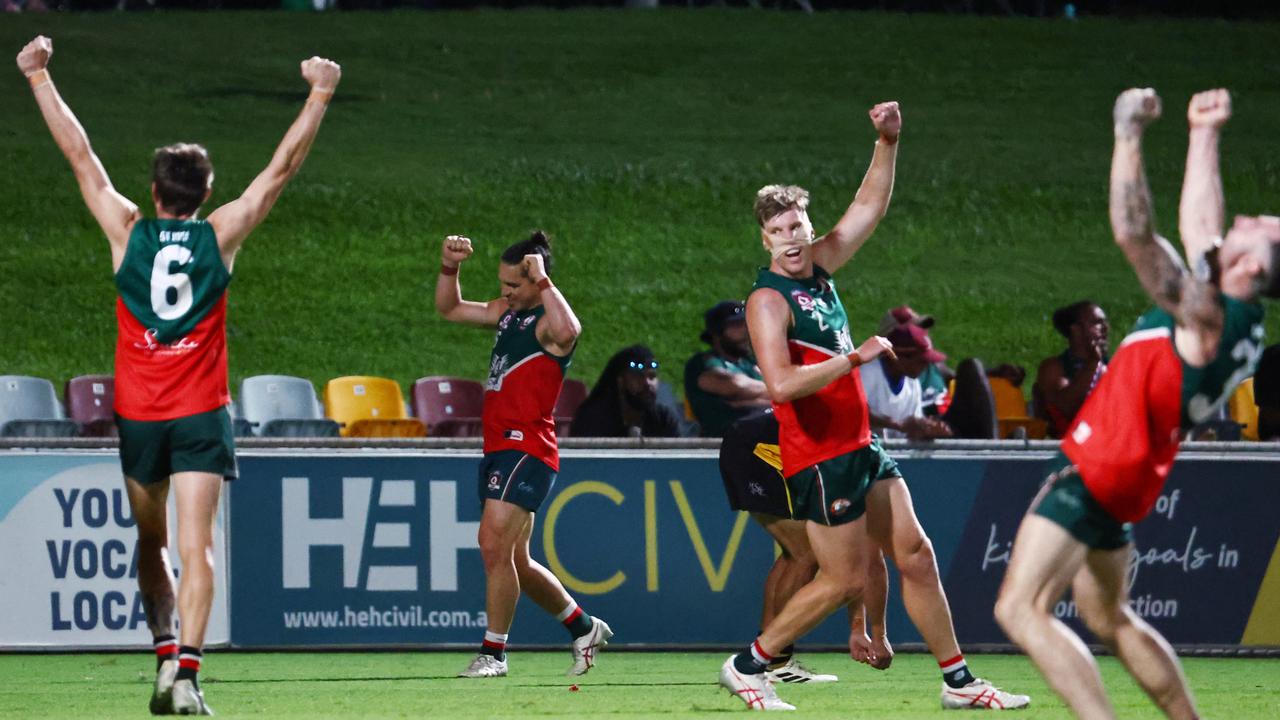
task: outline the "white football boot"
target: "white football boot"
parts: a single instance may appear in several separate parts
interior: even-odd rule
[[[953,688],[943,683],[941,695],[941,704],[944,709],[965,709],[998,710],[1019,709],[1028,707],[1030,703],[1029,696],[1009,693],[996,687],[988,681],[976,677],[973,681],[961,688]]]
[[[771,681],[785,683],[833,683],[838,681],[837,675],[815,673],[800,663],[793,657],[781,666],[767,670],[766,674]]]
[[[502,677],[508,675],[508,666],[505,659],[500,660],[491,655],[479,653],[465,670],[459,673],[457,677],[468,678],[481,678]]]
[[[173,713],[172,694],[173,687],[178,667],[178,661],[174,659],[169,659],[161,662],[155,679],[153,695],[150,701],[150,712],[154,715],[168,715]]]
[[[734,656],[730,656],[722,666],[719,676],[719,684],[733,695],[743,701],[749,710],[772,711],[794,711],[796,707],[781,700],[777,695],[772,682],[767,678],[765,673],[753,674],[744,674],[739,672],[734,665]]]
[[[172,687],[172,706],[174,714],[183,715],[192,715],[211,716],[215,714],[205,702],[202,691],[201,692],[191,680],[181,679],[175,681]]]
[[[608,624],[599,618],[592,617],[592,630],[588,633],[573,640],[572,647],[573,664],[566,674],[568,676],[578,676],[586,674],[595,664],[597,650],[603,649],[614,634]]]

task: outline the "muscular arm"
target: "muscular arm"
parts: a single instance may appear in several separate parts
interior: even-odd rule
[[[747,320],[753,348],[771,400],[776,403],[783,403],[812,394],[852,371],[853,364],[847,356],[838,355],[819,363],[807,365],[793,365],[787,345],[787,330],[791,321],[790,308],[785,299],[776,291],[761,290],[752,293],[747,302]]]
[[[85,131],[69,107],[62,99],[52,81],[46,66],[52,53],[52,41],[42,36],[29,43],[20,53],[17,60],[19,67],[29,79],[35,99],[55,142],[70,164],[86,205],[108,239],[112,251],[113,269],[118,268],[122,261],[130,232],[134,223],[140,216],[138,207],[115,190],[101,162],[92,149]]]
[[[555,354],[562,356],[567,355],[573,348],[581,332],[581,324],[573,310],[557,287],[553,285],[540,293],[545,312],[536,330],[540,343]]]
[[[262,222],[275,204],[284,188],[299,170],[308,154],[340,77],[340,69],[337,64],[317,57],[302,62],[302,75],[311,85],[311,93],[297,117],[286,133],[266,168],[255,178],[239,198],[218,208],[209,217],[209,223],[213,226],[224,262],[228,268],[232,267],[236,253],[249,233]]]
[[[872,122],[882,135],[876,143],[871,164],[852,202],[834,228],[821,238],[814,246],[815,263],[832,272],[847,263],[871,235],[887,212],[893,189],[901,121],[896,102],[878,104],[871,111]]]
[[[496,326],[506,309],[506,302],[499,297],[487,302],[466,301],[461,296],[459,273],[460,265],[474,252],[470,241],[467,237],[453,235],[446,238],[442,247],[442,267],[438,276],[434,299],[437,312],[447,320],[452,322],[485,326]]]
[[[1189,140],[1186,167],[1179,208],[1179,231],[1188,263],[1193,267],[1223,234],[1225,206],[1219,159],[1219,140],[1220,128],[1231,115],[1229,92],[1220,89],[1199,93],[1193,97],[1188,108]]]
[[[1223,324],[1223,312],[1214,285],[1194,280],[1168,241],[1155,233],[1152,203],[1141,156],[1141,139],[1144,126],[1160,114],[1158,100],[1150,91],[1131,90],[1119,96],[1116,109],[1116,133],[1110,180],[1109,212],[1114,237],[1150,298],[1174,317],[1177,324],[1175,343],[1182,359],[1195,366],[1204,366],[1215,356]]]

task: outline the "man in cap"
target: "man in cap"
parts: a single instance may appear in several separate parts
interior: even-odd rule
[[[892,328],[884,335],[892,344],[895,357],[882,355],[876,361],[859,367],[870,411],[872,425],[886,438],[930,439],[951,437],[954,433],[944,420],[924,416],[921,375],[930,367],[945,360],[947,356],[934,348],[926,329],[919,324],[908,322]]]
[[[709,350],[694,355],[686,364],[684,372],[685,395],[705,437],[722,437],[735,421],[770,407],[768,392],[751,352],[742,302],[725,300],[708,309],[704,316],[705,328],[700,338],[710,346]]]

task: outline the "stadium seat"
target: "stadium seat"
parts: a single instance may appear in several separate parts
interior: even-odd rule
[[[369,376],[347,376],[330,380],[326,385],[324,395],[326,415],[341,424],[341,435],[345,437],[423,437],[426,433],[426,428],[420,420],[408,416],[399,384],[394,380]]]
[[[480,382],[462,378],[442,376],[431,376],[418,379],[414,384],[411,398],[412,414],[426,425],[428,434],[443,437],[482,437],[483,429],[481,421],[485,390]]]
[[[64,396],[69,418],[78,425],[80,435],[88,437],[118,437],[118,432],[114,417],[114,379],[112,375],[85,375],[69,379],[65,385]]]
[[[1259,437],[1259,410],[1255,400],[1254,387],[1254,379],[1250,377],[1241,383],[1228,401],[1228,411],[1231,419],[1242,426],[1241,435],[1242,439],[1257,441]]]
[[[9,375],[0,377],[0,437],[75,437],[78,431],[77,424],[67,419],[52,382],[42,378]]]
[[[579,380],[565,379],[563,383],[559,397],[553,411],[553,417],[555,422],[557,437],[568,437],[571,422],[579,407],[588,395],[589,390],[585,383]]]
[[[1021,390],[1003,377],[988,377],[989,382],[995,402],[997,419],[999,424],[999,438],[1006,439],[1018,435],[1030,439],[1044,439],[1047,434],[1047,421],[1029,416],[1027,403]]]
[[[310,381],[303,378],[279,375],[260,375],[242,379],[239,389],[239,404],[245,420],[251,425],[256,435],[264,437],[339,437],[340,429],[336,422],[324,416],[324,410]]]

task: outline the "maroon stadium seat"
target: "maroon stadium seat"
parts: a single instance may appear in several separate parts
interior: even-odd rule
[[[439,437],[478,437],[482,435],[482,424],[481,417],[484,398],[484,387],[481,383],[464,378],[441,376],[419,378],[414,384],[411,399],[413,414],[427,426],[429,435]]]
[[[89,437],[116,437],[118,433],[115,425],[113,408],[114,396],[114,380],[112,375],[86,375],[73,378],[67,381],[64,395],[69,418],[79,426],[81,435]]]
[[[553,416],[556,424],[556,432],[558,436],[565,437],[569,435],[569,426],[578,408],[588,395],[588,389],[585,383],[579,380],[565,379],[561,391],[553,412]]]

